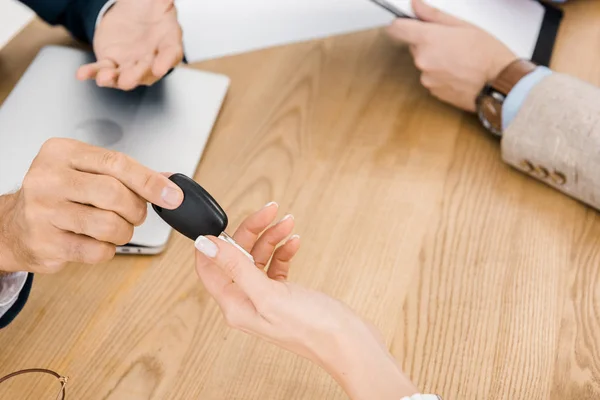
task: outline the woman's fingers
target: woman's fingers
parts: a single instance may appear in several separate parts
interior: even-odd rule
[[[208,292],[214,297],[217,302],[221,303],[223,297],[227,291],[227,287],[233,284],[232,280],[225,274],[225,272],[215,266],[211,259],[205,256],[200,252],[196,250],[196,271]]]
[[[233,239],[243,248],[250,253],[260,235],[276,218],[278,210],[278,203],[272,202],[266,205],[260,210],[251,215],[244,220],[233,236]]]
[[[292,215],[288,214],[279,222],[265,231],[256,242],[252,248],[251,253],[255,261],[256,266],[261,269],[264,269],[267,265],[277,246],[286,238],[291,234],[294,228],[294,219]]]
[[[207,263],[212,262],[226,275],[229,280],[233,281],[250,300],[256,305],[261,302],[265,295],[273,289],[273,282],[248,259],[249,258],[232,245],[218,238],[201,236],[196,240],[195,245],[198,251],[205,256],[196,260],[201,263]],[[199,268],[203,267],[205,265],[200,265]]]
[[[212,258],[208,257],[201,251],[196,251],[196,270],[199,277],[206,289],[219,305],[224,314],[231,313],[231,308],[244,308],[246,313],[256,313],[256,310],[248,298],[227,274],[227,273],[214,262]]]
[[[265,332],[264,322],[265,323],[252,302],[241,290],[227,275],[224,271],[209,258],[204,255],[199,251],[196,251],[196,270],[199,277],[207,291],[215,300],[224,316],[229,326],[234,328],[259,332]]]
[[[269,268],[267,274],[270,279],[281,281],[286,281],[288,277],[292,259],[296,255],[300,248],[300,236],[294,235],[283,245],[275,251]]]

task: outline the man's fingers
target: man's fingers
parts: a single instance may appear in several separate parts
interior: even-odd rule
[[[131,240],[134,230],[133,226],[120,216],[112,211],[108,211],[85,205],[74,203],[66,203],[65,207],[57,210],[51,218],[51,223],[58,229],[64,231],[82,235],[95,239],[101,242],[111,243],[115,245],[125,245]]]
[[[435,23],[446,25],[459,25],[465,22],[440,10],[427,4],[424,0],[412,0],[412,7],[414,12],[418,19],[426,22]]]
[[[265,268],[279,243],[281,242],[290,235],[294,228],[294,219],[292,215],[287,215],[277,224],[271,227],[263,233],[252,249],[251,253],[254,259],[256,266],[261,269]]]
[[[391,38],[395,40],[413,45],[420,43],[423,39],[429,27],[428,23],[411,19],[401,18],[396,20],[386,29]]]
[[[418,20],[414,19],[402,18],[397,19],[388,27],[387,32],[393,39],[413,45],[417,45],[427,40],[428,33],[433,29],[438,28],[442,25],[460,25],[465,24],[465,22],[438,9],[430,6],[422,0],[413,0],[413,9]]]
[[[128,67],[123,69],[119,77],[118,84],[118,88],[125,90],[132,90],[141,84],[147,75],[151,73],[152,60],[139,60],[138,62]]]
[[[68,232],[61,233],[64,237],[60,239],[60,242],[64,244],[62,251],[67,261],[71,262],[75,262],[93,265],[108,261],[112,259],[116,252],[116,246],[113,244],[105,242],[101,242],[86,236]]]
[[[100,209],[115,212],[134,226],[139,226],[144,222],[147,215],[147,205],[146,201],[126,187],[122,182],[112,176],[94,174],[76,171],[73,171],[65,177],[69,185],[64,194],[67,200],[81,204],[88,204]]]
[[[300,248],[300,238],[298,235],[294,235],[282,246],[275,251],[267,274],[270,279],[281,281],[286,281],[288,277],[292,259],[297,253]]]
[[[96,62],[84,65],[79,68],[77,72],[77,79],[82,80],[95,79],[99,71],[106,68],[115,68],[118,66],[114,62],[108,59],[104,59]]]
[[[180,206],[183,200],[183,192],[175,183],[159,173],[151,170],[124,154],[77,142],[77,147],[69,160],[73,168],[79,171],[112,176],[120,181],[127,187],[147,201],[167,209],[175,209]]]
[[[98,70],[95,66],[94,64],[89,64],[87,65],[81,66],[78,70],[76,74],[77,79],[82,81],[94,79],[96,78]]]
[[[152,68],[152,73],[155,77],[160,78],[164,76],[170,69],[178,65],[182,61],[183,57],[183,49],[180,43],[176,43],[174,44],[159,48],[157,55],[153,63]]]
[[[195,245],[197,250],[219,267],[242,291],[254,304],[260,303],[264,297],[268,297],[268,293],[271,291],[273,282],[269,280],[265,273],[257,268],[246,256],[232,245],[218,238],[201,236],[196,240]]]
[[[119,75],[117,68],[107,67],[108,68],[103,68],[99,70],[96,76],[96,81],[98,86],[102,87],[115,88],[116,86]]]
[[[274,202],[270,202],[261,209],[245,219],[233,235],[233,239],[243,248],[250,253],[260,235],[276,218],[279,205]]]

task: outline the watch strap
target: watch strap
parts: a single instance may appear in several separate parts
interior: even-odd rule
[[[524,77],[536,69],[537,65],[530,61],[525,59],[517,59],[508,65],[498,76],[495,80],[491,82],[491,86],[497,91],[506,96],[507,96],[515,85]]]

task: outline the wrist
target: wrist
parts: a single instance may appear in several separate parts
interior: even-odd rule
[[[488,72],[486,79],[486,84],[494,81],[499,77],[501,73],[513,63],[519,59],[515,54],[511,53],[506,54],[502,54],[492,60],[491,66],[489,67]]]
[[[396,361],[383,345],[373,335],[366,325],[361,321],[356,326],[335,335],[334,345],[329,347],[329,354],[322,360],[322,366],[338,383],[352,400],[397,400],[406,396],[411,396],[419,391],[400,369]]]
[[[476,101],[478,116],[481,122],[485,128],[498,137],[502,136],[503,129],[506,125],[506,118],[504,114],[504,105],[509,95],[522,79],[536,70],[537,66],[529,60],[521,59],[516,59],[506,65],[494,79],[488,83],[480,93]]]
[[[116,4],[117,0],[108,0],[100,10],[97,17],[95,24],[95,29],[97,30],[100,24],[103,19]]]
[[[18,194],[10,194],[8,195],[0,196],[0,275],[19,271],[14,252],[14,244],[15,240],[14,235],[12,232],[14,223],[13,218],[13,213],[16,206]]]

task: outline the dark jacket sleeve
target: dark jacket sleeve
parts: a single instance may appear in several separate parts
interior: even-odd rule
[[[95,23],[101,9],[107,2],[107,0],[19,0],[33,10],[37,15],[48,23],[54,25],[63,25],[69,30],[74,37],[87,43],[92,43],[95,29]]]
[[[33,278],[33,274],[30,273],[27,278],[26,282],[21,291],[15,303],[0,319],[0,329],[4,328],[13,321],[23,308],[29,296],[30,291],[32,286]]]
[[[33,10],[37,15],[48,23],[54,25],[63,25],[76,38],[87,43],[92,43],[95,29],[95,24],[100,11],[108,0],[19,0],[24,4]],[[28,278],[15,303],[0,319],[0,329],[4,328],[13,321],[23,308],[29,296],[33,280],[33,274],[29,274]]]

